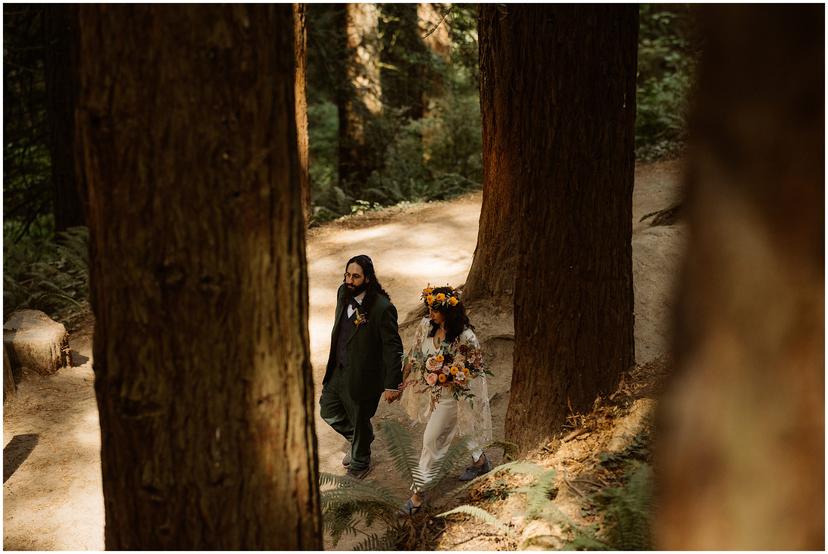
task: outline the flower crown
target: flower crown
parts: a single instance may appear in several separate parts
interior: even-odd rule
[[[448,288],[449,292],[441,292],[437,294],[433,294],[434,288],[429,285],[421,292],[421,300],[426,303],[429,307],[455,307],[460,301],[460,292],[447,284],[444,288]]]

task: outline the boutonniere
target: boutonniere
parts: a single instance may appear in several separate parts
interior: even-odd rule
[[[354,320],[354,325],[358,328],[363,324],[368,323],[368,320],[366,314],[358,309],[356,309],[356,316]]]

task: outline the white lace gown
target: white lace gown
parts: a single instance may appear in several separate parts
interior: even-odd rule
[[[446,453],[455,437],[467,437],[474,461],[478,460],[482,454],[482,450],[492,439],[492,423],[486,375],[482,374],[469,381],[469,388],[474,397],[456,400],[449,391],[439,386],[431,386],[425,380],[424,364],[427,359],[442,353],[457,356],[462,345],[468,351],[475,352],[482,358],[479,341],[471,329],[467,329],[451,344],[435,344],[435,337],[427,337],[431,326],[429,318],[425,317],[419,324],[415,337],[415,342],[406,358],[406,363],[411,362],[411,369],[402,398],[402,403],[409,417],[418,422],[427,422],[423,440],[423,448],[419,462],[419,470],[423,485],[427,484],[436,464]],[[417,490],[422,488],[416,482],[412,489]]]

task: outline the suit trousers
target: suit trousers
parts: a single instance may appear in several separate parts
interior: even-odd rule
[[[434,469],[436,465],[447,452],[457,432],[457,401],[449,394],[442,396],[433,411],[426,425],[423,438],[423,446],[419,462],[419,470],[426,486],[430,480],[429,475]],[[474,437],[470,437],[468,445],[472,452],[472,457],[475,462],[479,460],[483,453],[478,442]],[[421,488],[414,485],[411,489],[418,493]]]
[[[374,437],[371,419],[376,412],[382,394],[366,400],[354,400],[350,394],[349,389],[348,370],[340,365],[334,371],[330,379],[323,387],[320,402],[320,411],[322,419],[341,435],[348,440],[351,446],[351,459],[350,468],[357,471],[367,468],[370,464],[371,452],[370,448]]]

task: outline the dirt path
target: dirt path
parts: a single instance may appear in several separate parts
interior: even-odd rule
[[[71,337],[78,366],[67,369],[50,378],[22,382],[18,396],[4,407],[4,467],[8,470],[20,465],[4,482],[4,548],[11,550],[103,550],[103,506],[100,477],[100,441],[91,367],[90,331]],[[335,305],[335,295],[347,259],[354,254],[368,254],[374,261],[378,275],[398,309],[401,321],[418,306],[419,292],[426,283],[459,285],[465,280],[475,249],[481,198],[479,191],[451,201],[388,210],[322,226],[309,232],[307,253],[310,279],[310,336],[317,400],[320,392]],[[633,243],[636,302],[636,346],[639,363],[661,354],[667,333],[664,322],[681,233],[681,226],[652,228],[637,222],[643,214],[667,207],[675,196],[678,167],[674,162],[642,166],[637,172],[634,199]],[[511,322],[506,313],[487,318],[471,313],[496,374],[491,387],[496,439],[502,431],[511,371],[511,341],[501,336],[511,334]],[[320,420],[316,404],[316,422],[321,472],[343,473],[340,462],[347,443]],[[404,498],[408,485],[399,480],[380,440],[374,445],[374,469],[368,479],[378,480]],[[406,420],[398,404],[390,405],[381,402],[375,421],[391,418]],[[406,348],[410,343],[410,332],[402,333]],[[343,540],[337,549],[353,546]]]

